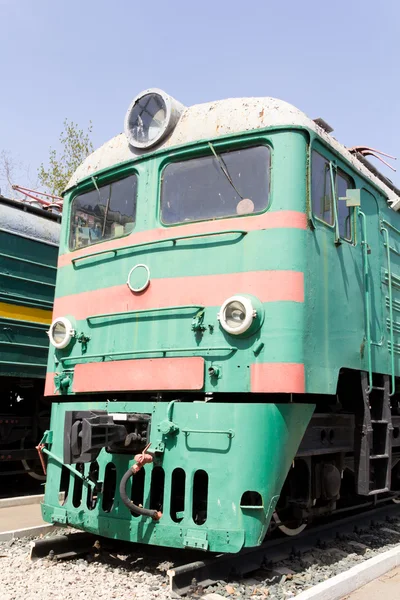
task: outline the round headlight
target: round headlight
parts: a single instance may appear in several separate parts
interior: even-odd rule
[[[53,346],[58,349],[63,349],[68,345],[75,334],[75,332],[69,319],[61,317],[53,321],[48,332],[49,339]]]
[[[218,316],[220,323],[224,330],[231,334],[236,335],[242,334],[250,328],[257,314],[250,299],[243,296],[232,296],[223,303]]]
[[[135,98],[128,109],[125,119],[124,130],[129,143],[134,147],[140,149],[145,149],[155,145],[161,141],[175,126],[184,108],[184,106],[162,91],[155,88],[144,91]]]

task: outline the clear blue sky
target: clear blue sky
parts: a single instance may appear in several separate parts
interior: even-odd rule
[[[186,105],[223,98],[245,96],[272,96],[291,102],[312,117],[322,116],[335,128],[334,136],[346,145],[365,144],[398,156],[398,174],[381,169],[400,186],[399,66],[400,62],[400,2],[396,0],[338,0],[331,2],[320,0],[201,0],[140,1],[134,0],[0,0],[0,115],[0,150],[6,150],[30,169],[32,181],[41,162],[47,160],[49,147],[56,147],[64,118],[68,117],[84,128],[92,119],[94,146],[98,146],[122,130],[125,112],[133,96],[147,87],[160,87]],[[20,169],[18,183],[27,183],[25,171]]]

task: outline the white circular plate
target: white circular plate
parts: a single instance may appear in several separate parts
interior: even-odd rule
[[[150,271],[146,264],[136,264],[130,271],[128,275],[127,284],[130,290],[135,293],[139,293],[145,290],[149,286],[150,282]]]

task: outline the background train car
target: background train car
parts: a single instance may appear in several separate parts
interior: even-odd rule
[[[160,90],[150,90],[135,98],[126,116],[125,131],[88,157],[73,177],[65,195],[58,273],[47,378],[47,393],[53,397],[51,428],[42,441],[50,460],[43,512],[45,520],[64,523],[116,538],[154,544],[232,552],[261,543],[272,522],[286,533],[296,534],[315,517],[398,493],[400,448],[397,383],[400,372],[400,243],[399,192],[364,159],[362,148],[350,151],[335,140],[322,120],[315,122],[293,106],[271,98],[226,100],[185,108]],[[62,507],[57,499],[62,472],[69,473],[69,491]]]
[[[50,412],[49,403],[44,401],[43,393],[49,342],[46,333],[51,322],[55,285],[60,223],[60,216],[23,202],[10,200],[0,196],[0,474],[8,474],[21,471],[18,462],[32,477],[43,480],[44,476],[38,458],[35,446],[48,425]]]

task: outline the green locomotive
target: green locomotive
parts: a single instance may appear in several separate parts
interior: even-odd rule
[[[35,479],[44,480],[35,446],[48,426],[50,414],[49,402],[45,402],[43,397],[49,341],[46,332],[51,322],[55,286],[60,225],[60,216],[32,204],[8,199],[0,195],[0,408],[0,476],[18,473],[15,463],[22,462],[23,469]]]
[[[400,371],[400,243],[400,192],[368,163],[361,148],[350,151],[333,139],[324,120],[314,121],[289,104],[270,98],[230,99],[186,108],[158,89],[144,91],[131,102],[125,121],[125,131],[85,159],[66,189],[46,389],[53,402],[50,430],[44,435],[42,447],[48,458],[48,477],[43,512],[46,521],[70,525],[113,538],[160,545],[229,552],[260,544],[271,526],[295,535],[314,517],[369,498],[397,496],[400,425],[396,384]],[[67,479],[66,501],[59,503],[60,485]]]

